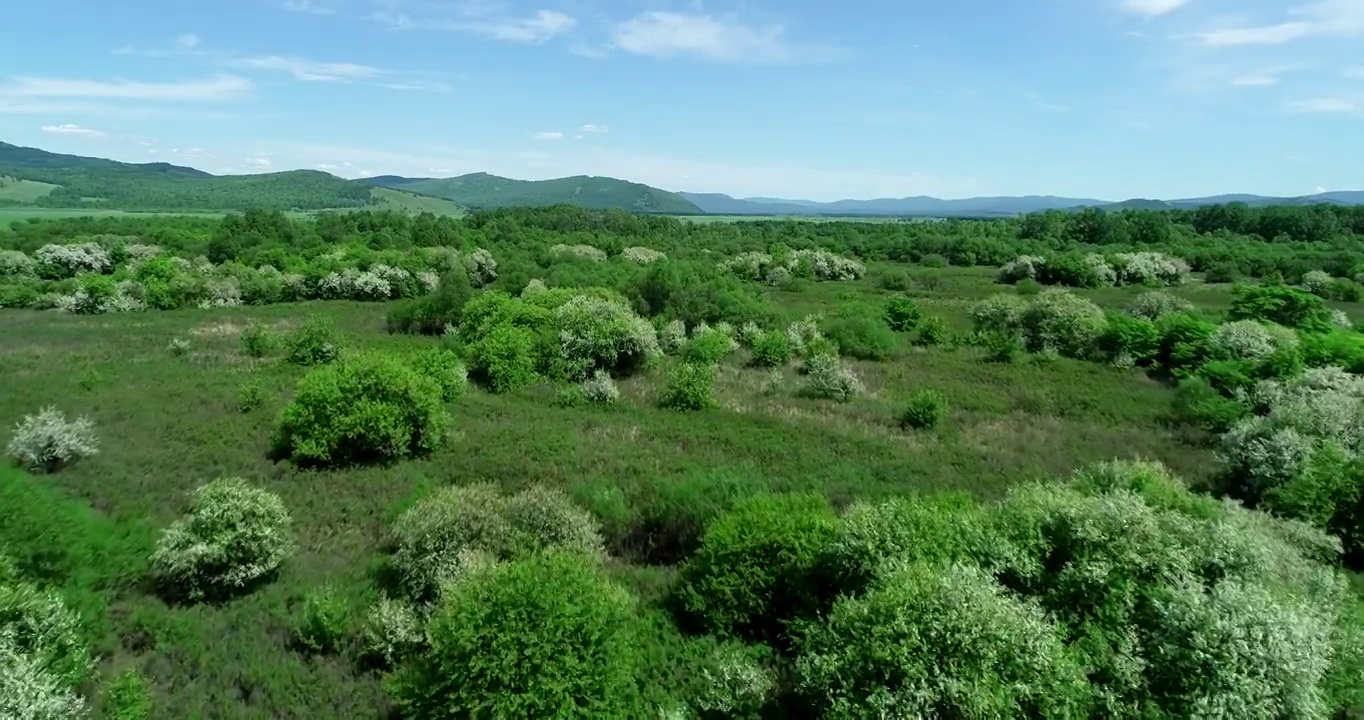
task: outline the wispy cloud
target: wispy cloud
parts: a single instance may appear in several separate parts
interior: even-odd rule
[[[6,85],[0,85],[0,98],[94,98],[128,100],[219,101],[235,99],[247,95],[253,87],[249,80],[232,75],[220,74],[207,78],[190,81],[157,83],[121,80],[103,81],[84,79],[21,77]]]
[[[608,49],[584,43],[576,43],[568,49],[573,54],[592,59],[605,59],[611,55]]]
[[[242,160],[247,165],[256,168],[269,168],[273,163],[270,159],[263,157],[252,157]]]
[[[333,8],[315,3],[310,0],[285,0],[282,6],[285,10],[293,12],[318,15],[330,15],[336,13]]]
[[[529,16],[519,17],[504,14],[499,6],[482,3],[464,3],[455,5],[453,14],[406,13],[401,10],[403,6],[400,2],[393,2],[390,8],[373,13],[370,19],[398,30],[446,30],[472,33],[504,41],[532,44],[542,43],[575,27],[577,19],[561,11],[542,9]]]
[[[175,43],[178,48],[186,50],[191,50],[197,47],[201,44],[201,40],[197,35],[191,34],[181,34],[176,39]]]
[[[102,139],[107,135],[102,131],[73,124],[62,124],[60,125],[46,125],[41,127],[42,132],[52,134],[82,137],[90,139]]]
[[[605,125],[591,124],[584,124],[579,128],[579,132],[584,133],[604,134],[609,132],[609,127]]]
[[[1070,106],[1052,101],[1034,92],[1025,92],[1023,96],[1040,109],[1048,111],[1061,113],[1070,111]]]
[[[1234,76],[1230,79],[1229,84],[1235,87],[1265,87],[1277,85],[1281,82],[1282,75],[1292,72],[1305,69],[1306,65],[1294,64],[1292,65],[1278,65]]]
[[[1364,104],[1359,99],[1343,97],[1320,97],[1291,101],[1286,104],[1286,108],[1291,112],[1306,113],[1354,114],[1364,112]]]
[[[615,27],[612,35],[614,47],[631,54],[661,58],[690,57],[716,62],[778,64],[824,60],[834,55],[829,48],[808,47],[796,48],[784,39],[785,29],[780,25],[750,26],[729,18],[719,19],[711,15],[653,11],[620,23]]]
[[[1120,11],[1149,18],[1164,15],[1174,11],[1187,4],[1189,0],[1119,0],[1118,7]]]
[[[452,87],[448,84],[443,82],[419,80],[404,80],[395,82],[383,83],[380,86],[391,90],[401,91],[418,92],[447,93],[451,91]]]
[[[532,135],[533,139],[537,140],[548,141],[563,140],[565,133],[557,131],[544,131],[540,132],[537,132]]]
[[[1345,37],[1364,36],[1364,3],[1359,0],[1324,0],[1312,4],[1300,5],[1289,9],[1286,18],[1275,24],[1218,28],[1196,34],[1202,44],[1213,47],[1226,47],[1250,45],[1279,45],[1311,37]]]
[[[230,62],[234,66],[253,69],[288,73],[298,80],[339,82],[375,78],[385,73],[381,70],[372,66],[349,63],[317,62],[295,57],[266,56],[241,58]]]

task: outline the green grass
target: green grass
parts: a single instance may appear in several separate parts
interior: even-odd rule
[[[447,444],[431,457],[383,466],[305,472],[267,458],[270,435],[303,370],[273,358],[245,357],[239,335],[253,319],[284,331],[313,311],[332,319],[356,347],[404,352],[436,344],[434,339],[385,334],[387,304],[330,303],[92,316],[16,311],[0,312],[0,420],[5,426],[46,405],[93,418],[103,445],[100,454],[40,480],[138,544],[125,552],[147,552],[146,523],[160,529],[180,515],[191,489],[220,475],[239,475],[281,495],[294,516],[300,551],[275,581],[244,597],[220,605],[170,606],[137,582],[119,584],[97,642],[107,672],[136,666],[150,679],[156,718],[377,717],[385,703],[379,677],[343,655],[317,657],[298,652],[288,641],[292,615],[307,592],[330,583],[356,608],[363,608],[377,592],[370,569],[396,510],[438,484],[492,481],[512,490],[535,482],[565,488],[603,516],[610,546],[621,559],[643,564],[631,521],[659,503],[691,509],[692,497],[720,498],[766,489],[812,490],[842,500],[948,487],[992,497],[1018,481],[1068,473],[1079,465],[1115,457],[1160,459],[1194,482],[1207,477],[1216,465],[1209,449],[1188,443],[1166,423],[1173,391],[1134,371],[1075,361],[989,363],[977,348],[903,348],[891,362],[852,362],[869,393],[845,405],[801,397],[796,369],[787,367],[780,391],[765,393],[769,370],[747,368],[742,351],[722,365],[716,385],[717,408],[682,414],[655,407],[664,372],[660,368],[620,382],[621,400],[612,408],[558,407],[555,387],[543,385],[502,397],[475,389],[449,407],[455,420]],[[999,291],[987,269],[913,269],[911,291],[925,308],[965,331],[968,300]],[[802,293],[772,291],[791,316],[884,298],[875,281],[885,264],[860,282],[812,284]],[[904,431],[896,419],[906,397],[920,387],[943,393],[951,412],[933,431]],[[247,382],[261,387],[264,405],[249,412],[239,410],[239,389]],[[1225,289],[1181,289],[1213,306],[1224,302]],[[1095,291],[1104,304],[1120,304],[1136,290]],[[166,348],[172,338],[189,339],[190,352],[175,357]],[[623,577],[667,571],[620,564]]]
[[[789,220],[805,222],[864,222],[873,223],[900,222],[901,218],[885,217],[842,217],[783,215],[730,215],[714,214],[712,215],[677,215],[673,216],[682,220],[702,223],[748,221],[776,221]]]
[[[408,212],[414,213],[429,212],[440,215],[447,215],[458,217],[465,215],[467,211],[463,207],[452,201],[439,198],[417,195],[387,188],[376,188],[370,189],[371,197],[383,208],[399,209]]]
[[[31,203],[49,194],[59,186],[52,184],[27,180],[19,180],[9,177],[0,177],[0,200],[5,200],[23,203]]]

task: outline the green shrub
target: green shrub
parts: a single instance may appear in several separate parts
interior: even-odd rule
[[[1234,291],[1235,296],[1229,314],[1229,320],[1260,320],[1298,329],[1324,331],[1331,327],[1329,310],[1321,298],[1285,285],[1254,285],[1237,287]]]
[[[922,315],[920,308],[912,299],[904,295],[894,295],[886,303],[883,317],[890,329],[896,332],[909,332],[914,329]]]
[[[780,367],[789,363],[793,356],[793,350],[789,338],[785,332],[779,331],[764,331],[757,334],[751,343],[752,364],[759,367]]]
[[[1105,329],[1098,339],[1098,347],[1103,355],[1116,361],[1128,361],[1137,365],[1145,365],[1153,361],[1160,349],[1160,332],[1154,322],[1140,317],[1133,317],[1118,313],[1108,313]]]
[[[539,377],[536,367],[537,347],[536,337],[527,329],[510,325],[503,325],[495,329],[470,347],[470,369],[486,384],[488,389],[495,393],[507,393],[534,383]]]
[[[1179,421],[1217,433],[1225,432],[1249,413],[1249,409],[1244,405],[1220,393],[1206,377],[1194,376],[1182,379],[1177,386],[1174,401],[1174,415]]]
[[[339,356],[343,340],[330,319],[317,315],[311,315],[285,339],[288,362],[300,365],[309,366],[331,363]]]
[[[909,561],[942,564],[967,560],[984,536],[983,514],[977,501],[968,494],[935,493],[891,499],[879,502],[858,502],[846,510],[840,519],[837,532],[822,560],[831,592],[852,595],[862,593],[891,561]]]
[[[440,335],[449,327],[459,327],[464,308],[474,293],[468,273],[461,268],[442,274],[437,288],[433,293],[420,297],[403,300],[393,307],[387,318],[387,331],[393,333]]]
[[[1157,321],[1157,327],[1161,334],[1160,349],[1157,356],[1157,368],[1177,376],[1187,375],[1208,360],[1210,356],[1209,339],[1217,329],[1216,324],[1194,315],[1182,313],[1170,313],[1161,316]]]
[[[878,277],[878,284],[881,289],[892,292],[905,292],[911,290],[913,286],[913,281],[910,273],[906,270],[897,268],[883,272]]]
[[[707,528],[697,552],[682,568],[679,593],[680,605],[709,633],[769,641],[781,639],[790,621],[812,616],[820,606],[820,589],[815,581],[823,555],[837,530],[837,518],[824,499],[807,495],[761,495],[746,498]]]
[[[441,445],[450,421],[441,402],[442,392],[436,381],[419,374],[408,365],[391,356],[370,352],[354,356],[334,365],[314,370],[301,379],[294,400],[284,409],[275,439],[277,451],[301,464],[345,464],[426,454]]]
[[[950,337],[950,330],[946,321],[939,316],[929,315],[922,318],[918,325],[913,344],[920,346],[939,346],[947,343]]]
[[[237,407],[240,412],[247,413],[259,408],[265,402],[265,390],[259,381],[249,381],[239,386],[237,394]]]
[[[249,357],[258,358],[265,357],[276,350],[280,343],[278,338],[265,326],[256,322],[250,322],[243,331],[240,337],[242,352]]]
[[[152,716],[153,708],[150,686],[145,677],[135,668],[128,668],[121,672],[110,681],[103,691],[100,716],[109,720],[147,720]]]
[[[347,636],[350,617],[350,608],[346,600],[339,595],[335,587],[327,586],[306,594],[297,613],[294,624],[294,639],[301,648],[314,653],[333,653],[339,649]]]
[[[1031,352],[1041,352],[1049,348],[1067,357],[1083,358],[1093,353],[1096,342],[1107,328],[1107,319],[1102,309],[1089,300],[1066,291],[1053,289],[1042,292],[1031,301],[1023,311],[1020,320],[1026,347]]]
[[[738,344],[730,335],[712,328],[699,331],[681,348],[681,357],[685,362],[702,365],[717,365],[737,349]]]
[[[393,551],[391,562],[397,580],[406,596],[415,602],[426,602],[435,597],[441,586],[491,562],[522,557],[543,548],[559,548],[589,555],[600,554],[602,543],[597,522],[562,493],[535,486],[512,496],[502,496],[492,484],[444,487],[416,504],[399,518],[390,532]]]
[[[222,478],[199,487],[193,494],[187,516],[166,529],[151,558],[153,573],[164,589],[192,600],[224,597],[247,590],[274,573],[293,552],[290,516],[281,499],[273,493],[250,486],[241,478]]]
[[[668,370],[663,391],[658,400],[660,407],[681,411],[692,411],[704,409],[715,404],[713,393],[713,387],[717,372],[717,367],[712,365],[684,362],[676,363]]]
[[[426,718],[569,718],[642,717],[634,679],[638,666],[634,627],[635,601],[627,590],[614,585],[592,560],[573,554],[552,551],[502,565],[491,566],[450,587],[441,599],[428,628],[430,648],[401,671],[389,689],[404,716]]]
[[[412,360],[412,365],[420,374],[433,380],[440,386],[442,399],[447,402],[452,402],[462,396],[468,389],[468,374],[467,370],[456,354],[449,350],[440,348],[422,350]]]
[[[818,624],[800,638],[796,670],[797,688],[820,718],[935,717],[978,718],[1035,717],[1086,717],[1088,688],[1083,667],[1066,651],[1061,632],[1038,607],[1005,591],[987,574],[973,567],[908,564],[890,574],[864,597],[840,600],[825,623]]]
[[[821,327],[822,333],[837,345],[842,355],[865,360],[887,360],[899,350],[900,340],[891,329],[871,312],[865,312],[860,308],[845,311],[827,320]]]
[[[930,429],[935,427],[948,415],[948,405],[946,399],[942,394],[935,390],[924,388],[916,391],[909,397],[899,415],[898,421],[901,429]]]
[[[865,388],[855,373],[832,354],[820,354],[810,357],[806,362],[807,381],[803,390],[806,395],[817,398],[834,400],[838,402],[847,402],[864,392]]]

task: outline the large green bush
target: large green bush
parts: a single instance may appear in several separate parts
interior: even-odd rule
[[[441,598],[428,627],[430,647],[399,674],[389,688],[404,717],[437,720],[444,718],[572,718],[643,717],[634,676],[638,670],[634,597],[607,578],[594,561],[579,554],[552,551],[480,570],[450,588]]]
[[[335,365],[313,370],[300,381],[294,400],[284,409],[276,437],[276,450],[300,464],[340,464],[392,459],[431,452],[442,443],[450,421],[443,407],[441,386],[395,357],[374,351],[353,356]]]
[[[816,581],[822,558],[837,529],[836,517],[824,499],[807,495],[762,495],[745,499],[709,526],[696,553],[683,568],[679,596],[682,607],[708,631],[723,635],[765,640],[781,639],[789,621],[811,616],[819,607],[822,593]]]
[[[894,331],[876,316],[874,309],[857,307],[848,309],[831,317],[821,324],[821,332],[837,345],[842,355],[865,360],[887,360],[900,350],[901,341]]]
[[[824,575],[832,584],[830,589],[855,595],[866,588],[889,562],[908,561],[942,564],[968,559],[983,540],[985,531],[984,517],[977,502],[968,494],[938,493],[929,495],[896,498],[878,502],[858,502],[848,508],[840,519],[836,534],[828,547],[823,560],[826,569]]]
[[[665,384],[658,400],[660,407],[682,411],[692,411],[704,409],[715,404],[713,387],[718,368],[714,365],[681,361],[673,364],[666,373]]]
[[[1102,309],[1092,302],[1080,296],[1061,290],[1050,289],[1038,294],[1021,313],[1020,321],[1027,350],[1034,352],[1051,349],[1070,357],[1085,358],[1093,353],[1098,339],[1107,328],[1107,318]]]
[[[310,315],[285,338],[288,362],[304,366],[321,365],[333,362],[339,357],[344,341],[331,320],[323,316]]]
[[[153,571],[159,583],[171,593],[193,600],[222,597],[246,590],[275,572],[294,550],[290,516],[281,499],[273,493],[251,486],[239,478],[222,478],[200,487],[193,494],[187,516],[166,529],[151,559]]]
[[[901,717],[988,718],[1025,717],[1087,717],[1088,688],[1082,664],[1066,650],[1060,631],[1040,608],[1003,590],[989,575],[971,566],[907,564],[891,572],[864,597],[844,599],[835,605],[827,621],[814,627],[798,641],[797,685],[818,717],[832,720]]]
[[[448,327],[459,327],[464,307],[474,293],[468,272],[458,269],[441,275],[437,290],[427,295],[403,300],[389,312],[387,319],[387,332],[396,333],[438,335],[444,333]]]
[[[559,548],[594,556],[602,552],[602,543],[597,522],[560,492],[534,486],[512,496],[501,495],[492,484],[444,487],[416,504],[399,518],[390,532],[393,551],[391,562],[402,590],[415,603],[433,599],[443,585],[459,579],[472,569],[492,562],[520,557],[544,548]]]

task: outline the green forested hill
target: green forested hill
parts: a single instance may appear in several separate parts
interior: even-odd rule
[[[450,178],[408,178],[387,175],[366,180],[371,185],[405,190],[448,199],[466,207],[478,209],[518,206],[544,206],[567,204],[596,209],[620,208],[629,211],[684,214],[701,212],[699,207],[679,195],[645,185],[607,177],[576,176],[539,181],[527,181],[505,178],[484,173],[476,173]]]
[[[35,205],[53,207],[91,207],[136,210],[237,209],[313,209],[355,207],[371,204],[370,188],[320,171],[302,170],[255,175],[215,176],[196,169],[164,163],[132,164],[103,159],[60,154],[0,143],[0,175],[60,186],[32,201]]]

